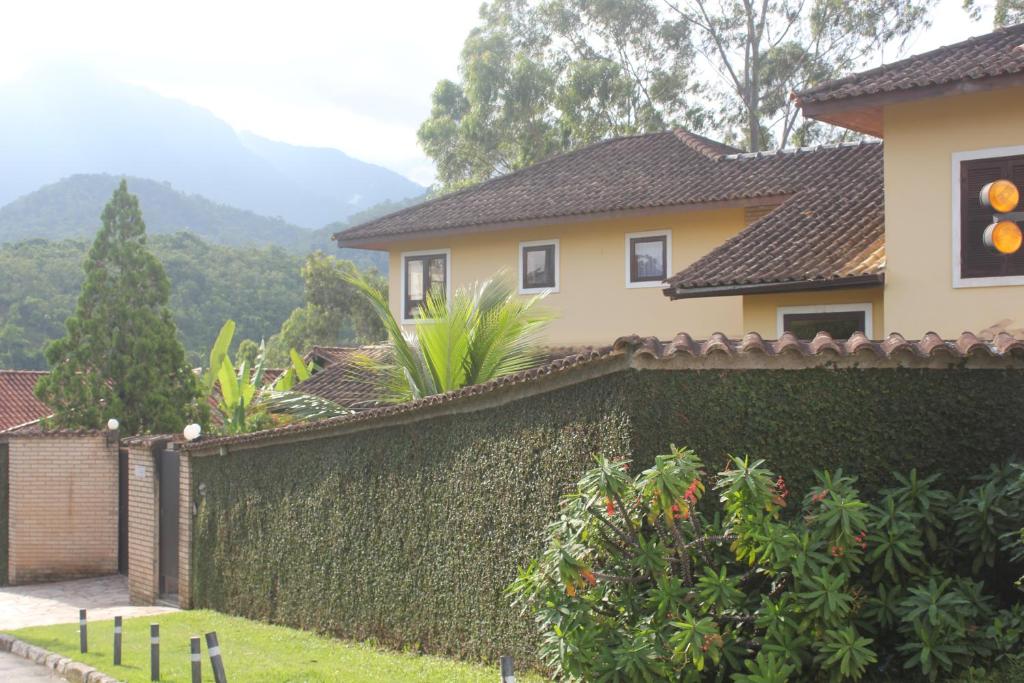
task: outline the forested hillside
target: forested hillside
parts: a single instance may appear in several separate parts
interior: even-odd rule
[[[150,249],[163,262],[172,286],[171,305],[179,332],[191,362],[196,365],[207,353],[222,323],[230,317],[238,323],[237,339],[251,338],[257,341],[275,334],[294,309],[303,305],[303,282],[300,272],[304,256],[275,247],[241,248],[210,244],[188,233],[149,236]],[[0,368],[46,369],[43,350],[47,342],[63,335],[65,318],[73,312],[83,278],[82,264],[90,244],[84,240],[32,240],[0,247]]]
[[[277,245],[292,249],[309,241],[312,231],[290,224],[279,218],[271,218],[211,201],[199,195],[191,195],[176,191],[170,184],[142,178],[127,177],[129,191],[139,197],[149,234],[172,233],[187,229],[211,242],[228,245]],[[32,238],[58,239],[79,237],[91,239],[99,224],[99,216],[122,177],[105,174],[80,174],[68,177],[23,196],[0,208],[0,242],[15,242]]]
[[[319,249],[339,258],[351,260],[361,267],[374,267],[385,272],[387,266],[385,253],[362,250],[338,249],[329,236],[343,227],[394,211],[420,199],[385,202],[353,216],[347,222],[337,222],[317,231],[302,228],[278,218],[272,218],[212,201],[202,196],[180,192],[167,183],[141,178],[127,177],[129,191],[138,196],[149,235],[188,231],[212,243],[233,246],[280,246],[292,252],[303,253]],[[79,174],[47,185],[0,208],[0,244],[32,239],[58,240],[68,238],[92,239],[99,224],[99,215],[122,177],[108,174]]]

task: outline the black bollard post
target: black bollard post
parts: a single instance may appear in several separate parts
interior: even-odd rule
[[[121,665],[122,633],[122,616],[115,616],[114,621],[114,636],[113,659],[113,665]]]
[[[150,630],[151,640],[151,681],[160,681],[160,676],[159,638],[159,624],[153,623]]]
[[[81,653],[87,653],[87,624],[86,615],[87,613],[85,609],[80,609],[79,612],[80,634],[80,649]]]
[[[513,667],[513,658],[510,656],[501,656],[500,660],[501,674],[501,683],[516,683]]]
[[[201,669],[201,638],[197,636],[190,639],[191,657],[191,683],[201,683],[202,678]]]
[[[227,683],[227,680],[216,632],[205,633],[207,649],[210,657],[215,683]]]

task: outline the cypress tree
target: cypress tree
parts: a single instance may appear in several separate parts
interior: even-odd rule
[[[37,383],[36,395],[55,412],[50,425],[65,428],[100,428],[110,417],[120,420],[124,434],[175,432],[203,413],[197,379],[187,364],[168,305],[170,284],[162,265],[146,248],[146,229],[136,196],[130,194],[123,179],[102,213],[102,224],[84,264],[85,278],[75,312],[66,322],[66,336],[50,344],[45,353],[52,372]]]

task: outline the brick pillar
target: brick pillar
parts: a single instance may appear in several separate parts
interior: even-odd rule
[[[155,451],[163,447],[165,441],[139,440],[129,444],[128,465],[128,568],[130,603],[138,605],[154,605],[159,596],[158,581],[159,503]]]
[[[191,465],[191,458],[187,452],[181,451],[179,457],[179,546],[178,550],[179,560],[178,576],[179,588],[179,608],[190,609],[192,605],[190,552],[191,548],[192,516]]]

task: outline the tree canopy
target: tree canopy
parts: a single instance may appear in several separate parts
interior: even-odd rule
[[[912,32],[927,25],[927,10],[936,0],[868,0],[852,3],[835,0],[791,0],[724,2],[709,0],[496,0],[481,7],[480,24],[469,33],[462,50],[459,81],[443,80],[434,88],[431,113],[419,129],[420,144],[437,165],[440,190],[447,191],[521,168],[548,157],[613,136],[647,133],[679,125],[751,150],[844,138],[850,133],[801,119],[789,94],[877,61],[884,51],[899,51]]]
[[[303,304],[301,268],[304,258],[275,247],[233,247],[210,244],[189,233],[147,236],[147,247],[162,263],[171,284],[169,305],[190,365],[200,366],[225,319],[232,318],[237,322],[239,335],[257,340],[273,335],[294,308]],[[84,280],[83,266],[89,250],[89,243],[78,240],[49,241],[35,240],[0,246],[0,368],[47,369],[43,350],[48,342],[64,335],[64,320],[74,312],[77,297]]]
[[[328,346],[365,344],[381,341],[388,335],[368,302],[349,281],[350,276],[361,272],[352,262],[333,258],[320,252],[315,252],[308,256],[301,270],[304,287],[305,305],[295,308],[282,325],[280,331],[270,338],[267,347],[267,360],[273,366],[288,364],[289,350],[295,349],[304,354],[314,345]],[[386,280],[374,269],[361,275],[386,292]]]
[[[128,434],[177,431],[200,413],[198,385],[179,340],[169,306],[170,284],[161,263],[147,250],[145,226],[137,199],[128,192],[126,182],[122,181],[102,214],[103,227],[98,232],[84,265],[85,278],[74,315],[66,320],[66,335],[48,346],[45,353],[52,372],[38,381],[36,393],[54,412],[52,419],[54,426],[98,428],[109,418],[117,418]]]

